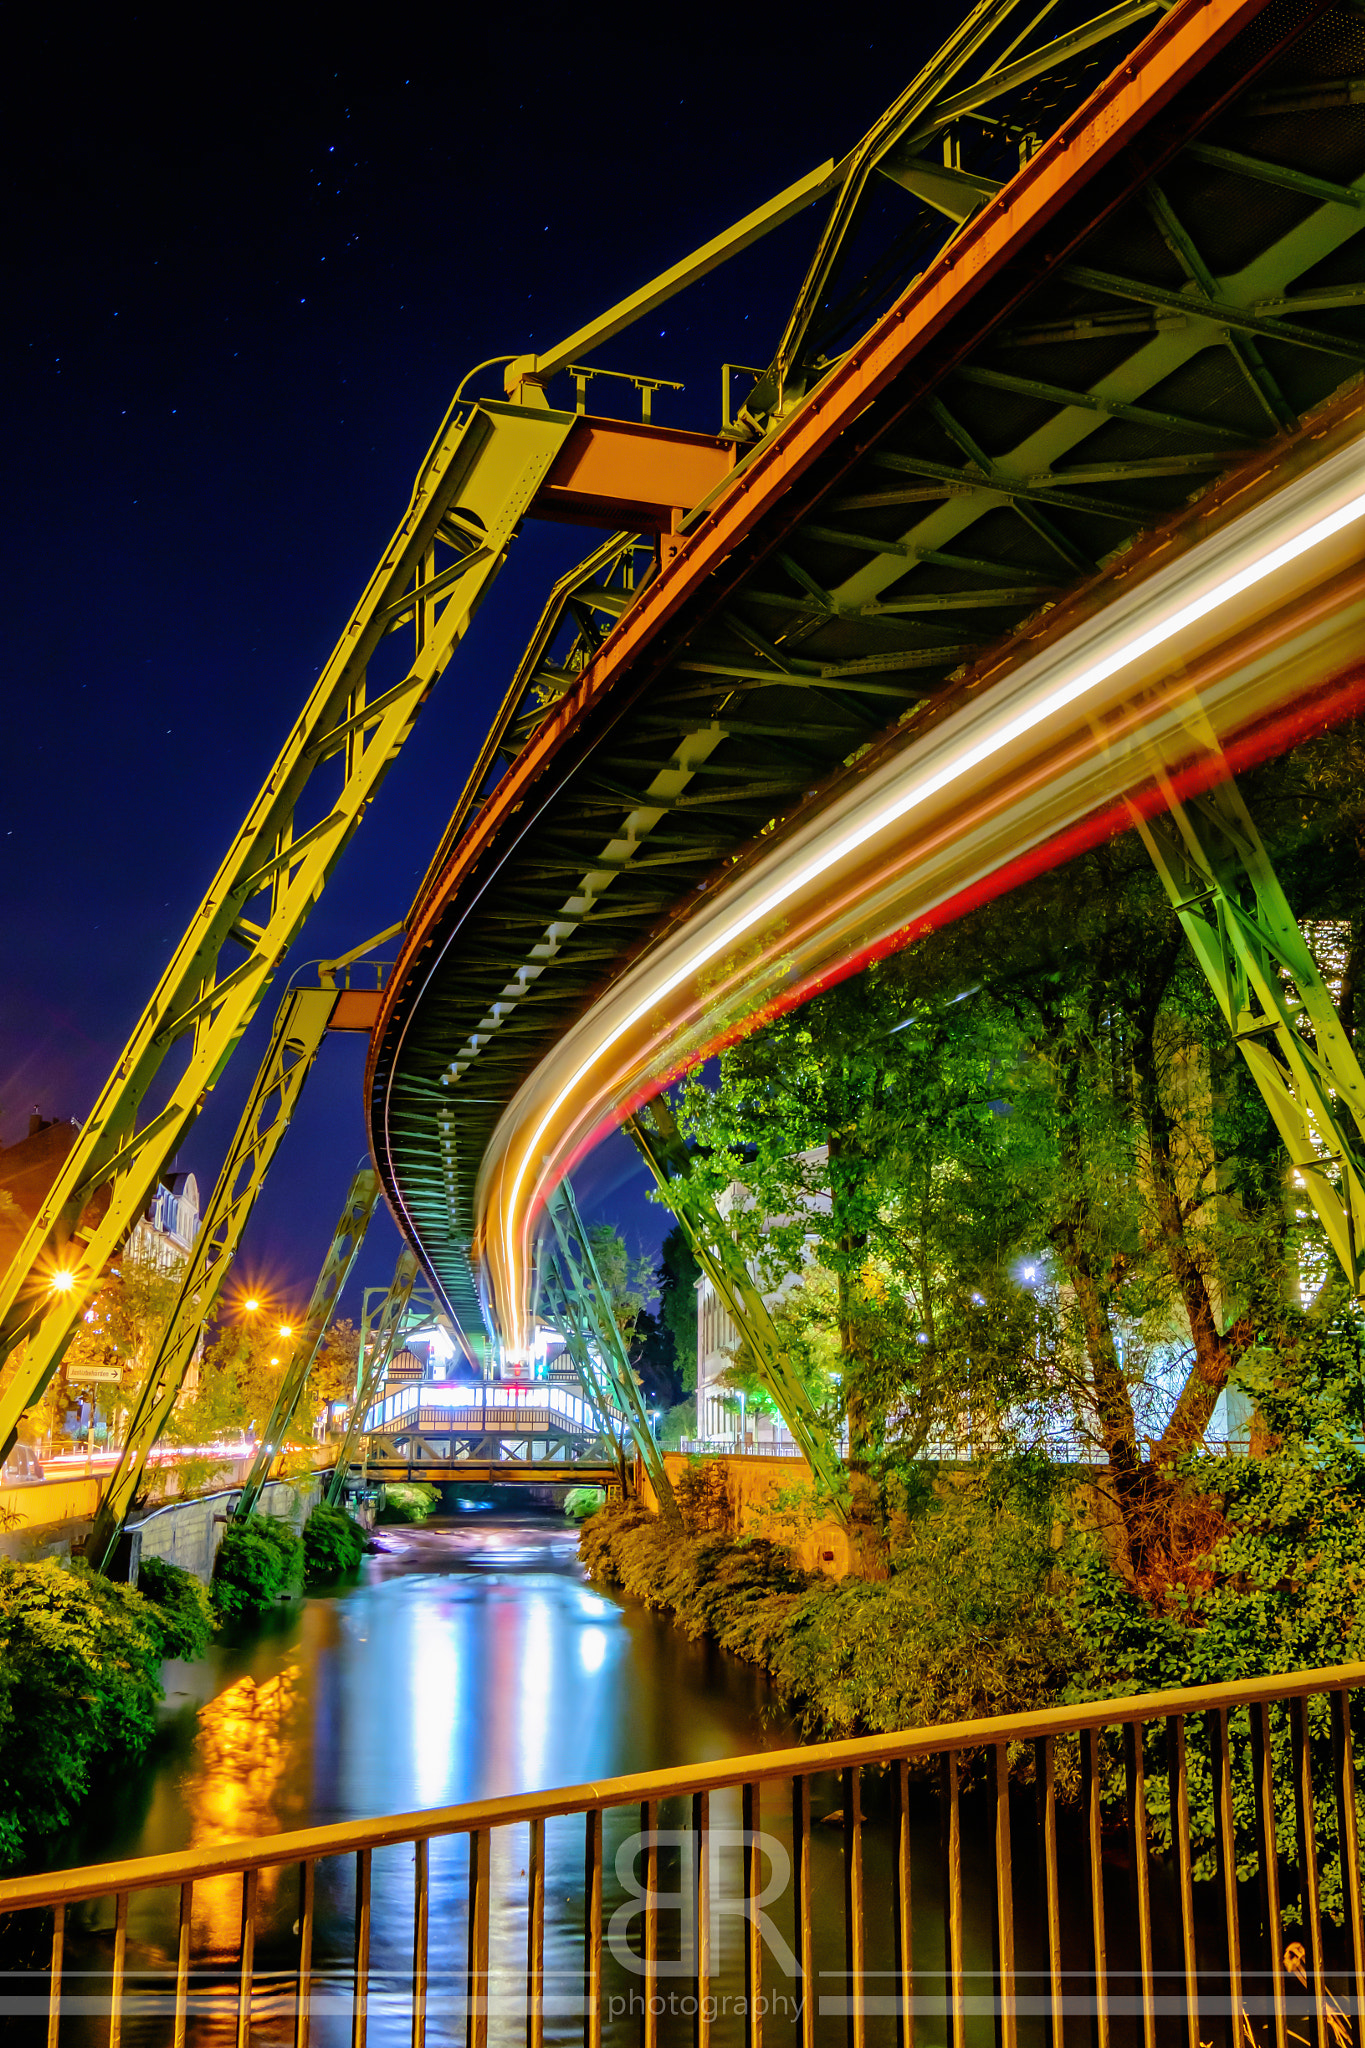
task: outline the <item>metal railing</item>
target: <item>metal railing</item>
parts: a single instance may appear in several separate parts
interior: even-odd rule
[[[604,1425],[598,1408],[567,1389],[540,1381],[525,1384],[425,1381],[403,1387],[369,1409],[363,1421],[366,1431],[390,1433],[405,1423],[412,1427],[443,1427],[448,1420],[452,1429],[480,1426],[485,1415],[493,1425],[540,1417],[540,1428],[548,1427],[548,1418],[588,1435],[599,1434]],[[606,1427],[619,1426],[621,1419],[616,1409],[609,1410]]]
[[[0,1881],[0,1914],[49,1913],[51,1930],[4,1920],[7,1953],[43,1957],[29,1971],[9,1971],[1,2006],[42,2017],[55,2048],[63,2015],[99,2017],[114,2048],[132,2011],[139,2042],[186,2042],[188,2021],[248,2048],[254,2017],[306,2048],[314,2018],[346,2026],[354,2048],[380,2037],[417,2047],[462,2028],[467,2048],[516,2039],[533,2048],[581,2023],[585,2048],[616,2039],[707,2048],[720,2017],[760,2048],[766,2019],[802,2048],[834,2033],[852,2048],[889,2036],[912,2048],[918,2015],[962,2048],[990,2014],[1000,2048],[1017,2048],[1020,2017],[1058,2048],[1068,2016],[1086,2013],[1094,2042],[1126,2041],[1346,2048],[1365,2000],[1359,1821],[1351,1723],[1365,1664],[762,1753],[562,1789]],[[164,1900],[161,1943],[133,1937],[154,1894]],[[1322,1875],[1340,1871],[1338,1924],[1323,1920]],[[1172,1851],[1157,1855],[1152,1833],[1164,1810],[1174,1819]],[[1286,1948],[1286,1919],[1295,1915],[1299,1945]]]

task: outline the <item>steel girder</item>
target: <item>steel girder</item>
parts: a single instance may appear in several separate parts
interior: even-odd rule
[[[1184,799],[1161,777],[1168,814],[1149,818],[1135,807],[1132,815],[1194,951],[1355,1295],[1365,1293],[1365,1075],[1243,799],[1231,779]]]
[[[574,424],[573,416],[457,402],[452,407],[417,477],[410,505],[43,1206],[0,1285],[0,1356],[24,1340],[25,1354],[0,1400],[0,1456],[12,1445],[21,1413],[43,1392],[102,1273],[145,1206],[160,1169],[182,1142],[207,1092],[214,1087],[277,970],[503,560],[516,528]],[[416,651],[374,695],[368,673],[390,635],[409,625]],[[143,1105],[174,1047],[185,1056],[162,1107],[146,1116]],[[314,773],[329,761],[339,770],[333,787],[322,795]],[[110,1196],[102,1215],[89,1206],[104,1188]],[[229,947],[244,956],[227,965]],[[305,822],[305,794],[315,815]]]
[[[683,1232],[695,1258],[726,1307],[781,1417],[841,1520],[846,1514],[849,1487],[845,1468],[821,1418],[792,1365],[761,1292],[715,1204],[693,1178],[690,1160],[665,1097],[661,1096],[625,1121],[625,1128],[649,1166],[664,1201]]]
[[[327,1494],[328,1505],[337,1506],[344,1497],[351,1459],[364,1427],[364,1420],[380,1386],[409,1314],[421,1270],[415,1253],[406,1246],[399,1254],[393,1277],[375,1321],[373,1342],[367,1360],[368,1316],[362,1316],[356,1396]]]
[[[1365,151],[1344,98],[1329,120],[1308,88],[1328,63],[1348,76],[1365,62],[1365,24],[1336,8],[1315,17],[1313,48],[1295,48],[1307,18],[1274,1],[1198,16],[1178,5],[1055,140],[1034,152],[1015,182],[987,190],[919,280],[685,522],[682,552],[637,598],[465,829],[411,911],[404,967],[384,1001],[368,1078],[375,1159],[443,1283],[470,1268],[479,1162],[508,1101],[626,957],[638,958],[737,856],[784,828],[822,782],[845,775],[884,734],[906,744],[999,670],[1070,591],[1106,601],[1126,550],[1249,457],[1267,462],[1281,444],[1228,334],[1251,336],[1296,417],[1320,407],[1365,349]],[[1184,264],[1152,216],[1145,190],[1155,177],[1179,232]],[[950,126],[968,119],[966,71],[938,108]],[[1331,195],[1260,175],[1283,157]],[[1100,585],[1076,567],[1103,549],[1117,565]],[[1001,176],[968,150],[962,161],[980,185]],[[522,372],[548,375],[557,352]],[[552,644],[541,667],[566,667]]]
[[[660,1449],[649,1426],[649,1420],[612,1307],[568,1179],[561,1181],[549,1203],[549,1216],[557,1238],[561,1289],[581,1358],[587,1354],[589,1333],[616,1402],[627,1421],[639,1457],[654,1487],[660,1515],[668,1523],[681,1529],[681,1518]]]
[[[373,1169],[364,1166],[355,1174],[307,1309],[249,1474],[234,1510],[236,1519],[244,1520],[252,1513],[294,1416],[339,1297],[354,1266],[378,1200],[380,1183]]]
[[[168,1422],[255,1203],[318,1052],[338,997],[335,988],[290,990],[279,1007],[268,1047],[185,1267],[177,1296],[138,1397],[117,1465],[105,1484],[86,1548],[86,1559],[99,1571],[109,1571],[150,1454]]]

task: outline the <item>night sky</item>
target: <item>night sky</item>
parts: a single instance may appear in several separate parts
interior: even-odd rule
[[[805,171],[854,142],[940,40],[953,9],[781,10],[708,6],[652,10],[594,7],[366,12],[362,34],[317,11],[51,11],[10,59],[4,450],[10,579],[0,851],[5,973],[0,1006],[0,1142],[23,1135],[29,1114],[84,1118],[407,502],[413,476],[461,376],[480,359],[551,344]],[[588,530],[529,522],[464,647],[454,659],[180,1158],[208,1194],[288,974],[402,918],[554,575],[596,543]],[[808,213],[599,353],[602,365],[686,381],[655,400],[663,424],[714,430],[722,360],[761,363],[770,355],[822,217]],[[248,1232],[241,1269],[305,1297],[364,1141],[361,1040],[327,1042]],[[619,1138],[580,1170],[580,1195],[642,1246],[656,1243],[663,1223]],[[388,1217],[374,1228],[349,1293],[388,1277],[399,1240]],[[473,387],[501,395],[496,369]]]

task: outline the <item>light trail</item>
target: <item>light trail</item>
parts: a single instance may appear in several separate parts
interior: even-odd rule
[[[524,1351],[531,1229],[546,1194],[607,1123],[736,1032],[764,1008],[888,942],[1019,857],[1148,780],[1156,763],[1170,769],[1341,671],[1359,650],[1365,599],[1356,568],[1365,506],[1359,446],[1349,446],[1110,603],[1107,608],[873,771],[859,788],[841,790],[699,903],[697,911],[616,982],[529,1076],[502,1116],[479,1171],[475,1239],[495,1320],[511,1357]]]

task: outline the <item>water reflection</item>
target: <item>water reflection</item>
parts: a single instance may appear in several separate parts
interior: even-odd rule
[[[117,1806],[96,1811],[62,1860],[82,1862],[200,1847],[247,1835],[469,1801],[730,1755],[793,1740],[757,1674],[703,1644],[690,1644],[660,1618],[602,1596],[583,1583],[574,1531],[555,1517],[489,1515],[383,1532],[384,1554],[366,1559],[359,1584],[299,1604],[268,1629],[173,1674],[163,1746]],[[546,1842],[547,2042],[580,2038],[583,1830],[581,1820],[549,1824]],[[373,1862],[370,2042],[408,2041],[414,1854],[406,1848],[377,1852]],[[241,1881],[223,1877],[196,1886],[191,1927],[196,1976],[188,2039],[207,2048],[236,2039],[235,1988],[227,1968],[239,1950]],[[467,1845],[452,1839],[432,1844],[430,1863],[432,1990],[428,2039],[463,2039]],[[349,2042],[355,1870],[353,1858],[318,1865],[313,2048]],[[494,1836],[493,2044],[524,2040],[526,1829]],[[255,1918],[258,1985],[251,2040],[271,2044],[292,2038],[291,1986],[300,1891],[293,1867],[262,1874]],[[169,1891],[133,1897],[129,1920],[129,1983],[160,2008],[176,1950],[178,1897]],[[107,1970],[114,1922],[112,1899],[73,1915],[71,1970]],[[169,2037],[164,2010],[131,2011],[123,2032],[124,2048],[144,2048]],[[609,1911],[626,1896],[612,1861],[636,1820],[625,1812],[606,1820]],[[62,2044],[107,2039],[107,2020],[82,2011],[79,1995],[67,2007]],[[715,1817],[739,1825],[738,1800],[719,1799]]]

